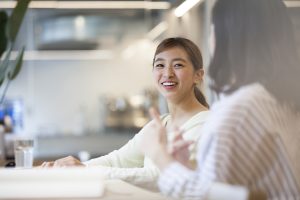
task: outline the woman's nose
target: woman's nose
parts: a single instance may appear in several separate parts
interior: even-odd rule
[[[164,72],[164,76],[169,77],[170,77],[174,76],[174,72],[172,67],[170,66],[166,67],[165,66]]]

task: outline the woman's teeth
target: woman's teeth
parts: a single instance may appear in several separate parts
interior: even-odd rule
[[[163,82],[162,85],[167,86],[172,86],[176,84],[173,82]]]

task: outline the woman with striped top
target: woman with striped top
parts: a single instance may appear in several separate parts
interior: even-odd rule
[[[162,171],[158,184],[162,193],[173,197],[183,199],[205,199],[214,184],[219,183],[244,186],[250,191],[263,191],[268,199],[285,200],[300,199],[300,94],[299,89],[300,65],[286,8],[281,0],[217,0],[212,14],[214,35],[214,56],[209,68],[209,74],[211,78],[211,88],[221,97],[212,107],[211,114],[207,122],[199,131],[203,135],[198,143],[197,156],[198,165],[196,171],[187,167],[183,159],[179,159],[181,152],[187,146],[184,141],[177,140],[172,144],[176,146],[170,153],[165,137],[166,131],[157,117],[157,113],[151,112],[156,122],[150,145],[157,147],[150,149],[145,146],[144,151],[157,165]]]

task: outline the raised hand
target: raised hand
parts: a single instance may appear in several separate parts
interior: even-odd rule
[[[167,147],[168,143],[167,137],[167,133],[166,129],[162,123],[160,119],[160,116],[157,110],[153,108],[152,107],[149,111],[150,114],[153,119],[150,123],[142,137],[141,144],[140,148],[142,152],[154,162],[161,170],[171,163],[173,160],[172,156],[168,153]]]
[[[168,151],[173,158],[177,161],[189,168],[192,169],[194,168],[189,158],[190,158],[190,153],[189,149],[190,145],[194,144],[194,141],[188,141],[183,139],[182,135],[183,131],[178,129],[179,128],[175,128],[174,133],[175,131],[175,136],[168,146]]]

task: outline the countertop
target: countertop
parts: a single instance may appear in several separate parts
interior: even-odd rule
[[[106,133],[91,134],[81,135],[65,135],[43,136],[39,136],[34,139],[34,158],[38,160],[51,160],[59,158],[70,155],[78,157],[79,152],[84,152],[89,154],[91,158],[97,157],[108,153],[114,150],[118,149],[129,141],[134,135],[134,133],[124,132],[108,132]],[[13,157],[13,144],[12,146],[13,137],[8,138],[10,139],[6,139],[6,153],[9,158]]]

